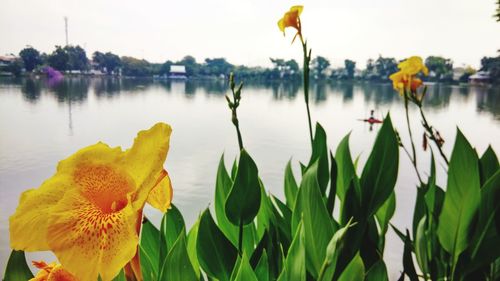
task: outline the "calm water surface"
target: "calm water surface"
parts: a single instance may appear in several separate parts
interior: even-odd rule
[[[223,153],[227,163],[231,163],[237,154],[238,144],[224,96],[227,92],[225,81],[195,82],[160,82],[132,80],[71,78],[56,84],[43,80],[16,79],[0,79],[0,273],[4,270],[10,252],[9,243],[8,218],[15,210],[20,194],[28,188],[37,187],[54,173],[57,162],[82,147],[102,141],[114,146],[130,147],[137,132],[150,127],[160,121],[169,123],[173,128],[170,150],[166,163],[174,188],[174,202],[183,213],[187,224],[191,225],[202,211],[213,202],[214,183],[218,161]],[[297,84],[249,84],[244,87],[243,100],[238,112],[245,146],[258,165],[260,175],[269,191],[283,199],[283,177],[285,164],[291,157],[298,176],[298,161],[307,161],[309,155],[308,130],[301,86]],[[357,119],[368,117],[371,109],[375,109],[375,115],[380,118],[389,112],[404,141],[408,136],[405,123],[403,102],[389,85],[374,84],[326,83],[311,86],[312,119],[321,123],[327,132],[329,147],[334,150],[343,137],[351,131],[350,142],[353,157],[360,156],[360,165],[365,162],[380,126],[371,127]],[[434,85],[429,88],[426,107],[427,119],[439,130],[446,141],[444,149],[449,156],[458,126],[481,154],[490,143],[496,151],[500,153],[500,88]],[[405,154],[400,153],[400,170],[396,188],[397,209],[392,222],[401,228],[410,227],[417,179]],[[392,280],[396,279],[401,265],[402,244],[390,229],[385,254]],[[430,155],[423,151],[420,144],[422,133],[416,108],[412,108],[413,128],[416,137],[419,162],[425,175]],[[146,213],[157,225],[162,214],[148,207]],[[438,165],[438,182],[443,186],[446,182],[443,165]],[[52,258],[46,253],[28,253],[28,259]]]

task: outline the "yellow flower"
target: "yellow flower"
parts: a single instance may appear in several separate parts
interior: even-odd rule
[[[112,148],[102,142],[82,149],[59,163],[56,173],[38,188],[26,191],[22,194],[16,212],[10,218],[10,239],[11,247],[18,250],[33,251],[52,250],[67,270],[82,280],[96,280],[99,274],[103,281],[111,280],[136,255],[142,210],[147,200],[154,207],[164,211],[169,208],[172,196],[170,180],[163,166],[168,152],[171,129],[167,124],[159,123],[148,130],[139,132],[131,149],[123,151],[119,147]]]
[[[423,83],[421,79],[415,77],[418,73],[422,72],[424,75],[428,75],[428,69],[423,62],[422,58],[416,56],[412,56],[398,64],[399,71],[389,76],[389,79],[392,80],[394,89],[398,91],[402,96],[406,88],[407,91],[415,92]]]
[[[303,7],[304,6],[298,5],[296,6],[292,6],[289,11],[287,11],[284,15],[278,22],[278,26],[281,32],[282,31],[284,35],[285,33],[285,28],[290,27],[295,28],[297,31],[296,35],[295,35],[293,41],[298,35],[303,41],[302,36],[301,29],[300,14],[302,13]]]
[[[34,261],[33,265],[41,270],[33,278],[28,281],[78,281],[78,279],[72,274],[66,270],[59,264],[53,263],[47,264],[43,261],[38,262]]]
[[[418,56],[413,56],[409,58],[398,64],[398,68],[404,73],[408,75],[415,75],[421,72],[425,75],[428,75],[428,69],[423,62],[422,58]]]

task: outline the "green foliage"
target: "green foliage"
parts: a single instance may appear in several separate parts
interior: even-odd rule
[[[163,281],[192,281],[199,280],[199,277],[194,270],[189,257],[187,249],[185,230],[182,229],[164,261],[160,272],[158,280]]]
[[[95,64],[96,63],[101,71],[105,71],[108,74],[113,74],[113,73],[117,68],[121,66],[122,62],[119,56],[112,53],[111,52],[103,53],[97,51],[93,53],[92,60]]]
[[[347,58],[344,62],[346,73],[348,79],[353,79],[354,77],[355,70],[356,66],[356,62],[348,59]]]
[[[425,63],[428,68],[430,72],[430,78],[439,81],[452,81],[453,77],[453,63],[451,59],[444,58],[439,56],[430,56],[426,58]]]
[[[253,160],[244,149],[240,152],[240,157],[236,174],[231,190],[226,200],[225,207],[225,212],[227,217],[231,223],[237,226],[241,225],[246,225],[252,222],[259,210],[261,197],[257,166]]]
[[[20,51],[19,55],[23,61],[26,71],[29,72],[33,71],[37,66],[42,64],[42,60],[39,51],[30,46],[29,46]]]
[[[34,277],[27,264],[24,252],[20,251],[12,250],[7,265],[4,276],[4,280],[9,281],[25,281],[30,279]]]
[[[141,233],[139,251],[140,249],[140,259],[142,274],[145,281],[151,280],[152,281],[157,280],[158,276],[160,261],[160,232],[150,221],[146,219],[143,223]]]
[[[311,62],[311,66],[312,74],[315,79],[321,79],[325,78],[326,72],[325,74],[326,69],[330,66],[330,62],[327,58],[320,56],[315,57]]]

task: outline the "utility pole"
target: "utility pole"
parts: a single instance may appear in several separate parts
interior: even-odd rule
[[[65,30],[66,42],[66,46],[68,46],[68,18],[66,17],[64,17],[65,25]]]

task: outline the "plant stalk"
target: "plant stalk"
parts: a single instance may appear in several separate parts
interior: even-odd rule
[[[430,139],[433,140],[433,141],[438,149],[441,156],[445,161],[447,165],[449,165],[449,161],[445,154],[444,153],[441,146],[438,142],[436,138],[435,138],[430,125],[428,123],[421,106],[419,106],[420,113],[422,118],[423,125],[424,127],[430,135],[431,136]]]
[[[309,129],[309,133],[311,145],[312,148],[313,142],[313,137],[312,126],[310,110],[309,105],[309,65],[310,61],[311,51],[308,52],[307,47],[307,43],[303,41],[303,39],[301,35],[300,38],[302,43],[304,56],[303,65],[303,75],[304,95],[307,112],[308,121]]]
[[[410,157],[410,161],[411,160],[416,172],[418,178],[421,184],[423,184],[417,165],[416,152],[411,129],[409,116],[408,99],[406,92],[404,96],[405,109],[407,125],[410,138],[411,145],[412,149],[412,157]]]

